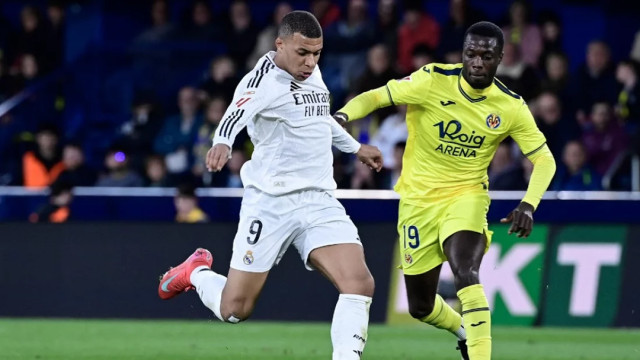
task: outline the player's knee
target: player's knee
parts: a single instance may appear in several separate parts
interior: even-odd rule
[[[459,290],[470,285],[474,285],[479,283],[479,270],[475,268],[471,267],[461,267],[453,271],[454,275],[454,279],[456,286]]]
[[[221,315],[225,322],[234,323],[238,323],[246,320],[250,317],[252,313],[253,307],[249,302],[242,299],[237,299],[239,300],[232,301],[226,304],[224,302],[221,307]]]
[[[354,294],[372,297],[375,289],[375,282],[372,275],[368,272],[357,275],[353,275],[340,281],[338,285],[341,293],[346,294]]]
[[[433,312],[434,304],[434,299],[423,299],[420,301],[412,301],[410,298],[409,303],[409,312],[412,317],[419,320],[423,319],[428,316]]]

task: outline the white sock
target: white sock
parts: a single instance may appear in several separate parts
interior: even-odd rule
[[[453,334],[457,336],[459,340],[466,340],[466,332],[464,326],[464,322],[462,321],[460,328],[456,331]]]
[[[227,278],[212,271],[207,266],[199,266],[193,270],[190,276],[190,281],[196,288],[198,294],[203,304],[213,312],[216,317],[222,321],[224,321],[221,315],[220,309],[221,303],[221,295],[227,280]],[[204,271],[200,270],[208,269]]]
[[[368,330],[369,310],[372,301],[372,297],[352,294],[341,294],[336,305],[332,322],[331,331],[331,336],[333,347],[333,360],[359,360],[366,344]]]

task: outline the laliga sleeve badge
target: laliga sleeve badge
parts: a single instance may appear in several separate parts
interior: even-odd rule
[[[254,261],[254,259],[253,254],[251,250],[248,250],[245,255],[243,259],[243,262],[247,265],[251,265]]]

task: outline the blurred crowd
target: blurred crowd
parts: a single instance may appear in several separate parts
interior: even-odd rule
[[[638,78],[640,55],[640,34],[629,48],[629,58],[613,63],[608,43],[594,38],[584,50],[584,65],[571,73],[563,42],[563,26],[560,16],[552,11],[532,12],[528,2],[517,0],[512,3],[503,19],[491,19],[464,0],[451,0],[448,19],[442,24],[428,13],[421,1],[383,0],[372,1],[352,0],[337,2],[329,0],[311,0],[306,9],[315,14],[324,29],[324,48],[320,64],[325,82],[332,94],[332,107],[334,111],[355,95],[383,85],[390,79],[400,78],[430,62],[460,63],[464,31],[477,20],[491,20],[502,26],[505,34],[504,57],[496,77],[526,100],[558,163],[558,170],[550,190],[629,190],[631,178],[629,159],[639,149],[640,93]],[[148,11],[150,26],[132,40],[131,44],[157,44],[179,40],[219,43],[224,44],[225,52],[212,58],[203,78],[183,85],[175,96],[178,112],[167,113],[174,106],[166,106],[147,92],[135,93],[129,117],[112,130],[112,138],[99,167],[87,162],[84,154],[87,138],[65,138],[59,122],[53,121],[64,101],[61,91],[39,96],[49,105],[35,107],[37,122],[32,131],[15,133],[4,128],[0,133],[0,152],[7,163],[0,174],[0,184],[46,187],[57,181],[60,190],[72,186],[174,187],[186,183],[199,187],[241,187],[240,167],[251,156],[252,146],[248,135],[243,131],[236,140],[229,163],[221,173],[210,173],[205,169],[204,158],[238,81],[266,51],[273,50],[277,27],[283,16],[294,8],[290,3],[281,2],[272,9],[272,21],[260,29],[252,18],[251,2],[236,0],[222,13],[213,13],[212,1],[194,0],[186,13],[187,22],[173,23],[167,0],[151,1]],[[21,11],[19,28],[10,30],[4,21],[0,42],[0,105],[62,66],[66,3],[53,1],[45,9],[27,5]],[[385,157],[384,170],[377,175],[355,160],[352,155],[335,152],[334,175],[339,188],[364,189],[392,189],[400,173],[407,131],[404,119],[406,107],[398,106],[379,110],[367,118],[349,125],[348,130],[358,141],[378,146]],[[494,190],[525,190],[533,167],[509,139],[499,147],[489,169],[490,187]],[[0,127],[12,120],[9,112],[0,116]]]

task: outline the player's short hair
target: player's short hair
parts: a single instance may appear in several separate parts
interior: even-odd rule
[[[467,30],[464,35],[465,40],[470,33],[475,35],[496,38],[497,42],[498,52],[502,52],[504,45],[504,35],[502,31],[498,26],[491,22],[486,21],[482,21],[474,24],[470,26]]]
[[[318,21],[312,13],[305,11],[292,11],[283,17],[282,21],[278,29],[278,37],[283,38],[291,36],[296,32],[308,38],[318,38],[322,37],[322,29]]]

